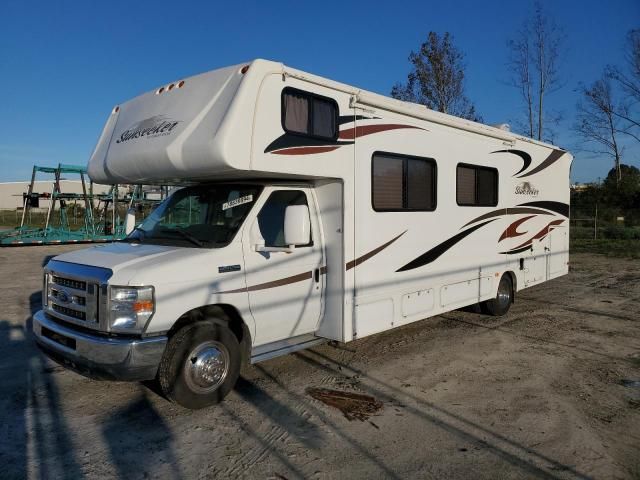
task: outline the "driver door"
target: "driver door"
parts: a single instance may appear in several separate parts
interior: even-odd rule
[[[256,327],[254,346],[266,344],[299,335],[316,332],[322,310],[322,294],[324,275],[319,274],[323,263],[323,253],[315,202],[309,189],[297,188],[276,187],[263,191],[263,202],[249,222],[244,232],[243,245],[245,265],[245,272],[250,308]],[[295,247],[291,252],[258,252],[254,246],[263,238],[265,247],[287,247],[284,243],[284,218],[286,207],[290,205],[305,205],[309,206],[311,229],[311,240],[309,244]]]

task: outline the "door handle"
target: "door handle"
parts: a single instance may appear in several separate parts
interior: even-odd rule
[[[316,283],[319,283],[320,275],[320,270],[321,269],[318,268],[314,269],[314,279]]]

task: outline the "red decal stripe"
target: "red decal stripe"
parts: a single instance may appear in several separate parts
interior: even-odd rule
[[[512,238],[526,234],[528,232],[518,232],[517,229],[520,225],[529,219],[534,217],[537,215],[532,215],[517,220],[507,227],[507,229],[503,232],[498,241],[499,243],[503,240],[508,238]]]
[[[295,147],[277,150],[269,153],[275,154],[284,155],[300,155],[322,153],[329,152],[335,150],[341,146],[305,146],[303,147]]]
[[[359,126],[343,130],[339,132],[339,138],[341,139],[350,140],[364,136],[385,131],[400,129],[420,129],[420,128],[412,125],[394,124],[379,124],[377,125],[373,125]]]
[[[564,218],[559,220],[555,220],[551,222],[536,234],[536,235],[526,242],[512,249],[513,250],[526,246],[533,242],[535,239],[541,240],[548,235],[549,232],[552,227],[559,225],[564,222]]]

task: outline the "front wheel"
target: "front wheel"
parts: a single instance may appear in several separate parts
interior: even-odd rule
[[[482,302],[481,306],[485,312],[494,316],[500,316],[504,315],[508,312],[513,301],[513,287],[511,278],[509,274],[504,274],[501,278],[498,287],[497,293],[495,298]]]
[[[218,403],[232,390],[239,376],[241,364],[240,346],[236,337],[228,328],[213,322],[201,321],[184,327],[174,334],[168,344],[159,368],[158,377],[163,393],[171,400],[186,408],[197,409]]]

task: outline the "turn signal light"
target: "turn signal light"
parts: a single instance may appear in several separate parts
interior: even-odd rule
[[[137,301],[133,303],[133,309],[136,313],[145,312],[152,312],[153,310],[153,301],[149,300],[140,300],[142,301]]]

